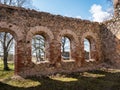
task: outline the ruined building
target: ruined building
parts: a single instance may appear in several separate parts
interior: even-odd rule
[[[114,15],[113,19],[106,21],[102,23],[92,22],[91,21],[72,18],[65,17],[58,15],[54,15],[47,13],[42,12],[38,12],[34,10],[27,10],[23,8],[11,7],[13,6],[0,5],[0,32],[8,32],[12,34],[15,40],[15,74],[18,75],[25,77],[30,76],[37,76],[51,74],[59,72],[67,72],[65,73],[74,72],[88,70],[96,68],[105,63],[115,67],[118,68],[120,67],[120,4],[119,0],[114,0]],[[47,61],[46,62],[42,62],[38,64],[33,63],[31,59],[32,58],[31,51],[31,47],[32,37],[35,35],[42,35],[45,37],[46,45],[45,52],[46,50],[46,57]],[[65,36],[69,38],[70,39],[71,47],[71,57],[69,61],[62,60],[61,53],[61,38]],[[84,39],[86,38],[90,41],[91,47],[90,51],[91,57],[91,58],[95,60],[91,62],[86,62],[85,58],[84,45]]]

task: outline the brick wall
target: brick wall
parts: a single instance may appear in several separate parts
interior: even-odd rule
[[[119,61],[119,54],[118,56],[120,50],[119,45],[119,39],[116,37],[119,37],[119,34],[114,37],[113,32],[114,28],[119,31],[119,18],[113,19],[110,21],[100,24],[96,22],[91,22],[91,21],[65,17],[58,15],[53,15],[48,13],[42,12],[38,12],[34,10],[27,10],[23,8],[12,7],[3,5],[0,5],[0,32],[7,32],[11,33],[14,37],[16,42],[15,51],[15,73],[24,77],[31,76],[37,76],[50,74],[58,72],[71,72],[82,71],[90,69],[94,69],[100,66],[100,64],[107,60],[113,61]],[[48,61],[49,62],[42,62],[38,64],[36,64],[31,61],[32,57],[31,52],[31,41],[33,36],[38,34],[40,35],[42,34],[46,39],[47,44],[46,45],[46,57]],[[69,38],[71,42],[71,60],[67,61],[63,61],[61,57],[61,39],[64,35],[65,36]],[[91,57],[95,59],[95,61],[93,62],[86,62],[85,59],[84,44],[84,40],[85,38],[89,39],[91,44]]]

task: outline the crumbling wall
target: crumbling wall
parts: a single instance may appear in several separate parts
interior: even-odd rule
[[[120,68],[120,64],[119,66],[120,62],[120,0],[114,0],[114,15],[112,19],[107,21],[103,22],[100,27],[101,27],[101,38],[102,46],[104,61],[105,62],[107,63],[115,68]]]
[[[112,19],[103,23],[104,24],[100,27],[102,28],[101,30],[102,40],[103,44],[102,49],[104,53],[104,61],[111,65],[115,66],[116,67],[120,67],[119,65],[120,63],[120,18],[116,17]]]
[[[119,31],[119,18],[113,20],[102,24],[100,24],[96,22],[91,22],[91,21],[65,17],[58,15],[53,15],[48,13],[42,12],[38,12],[34,10],[27,10],[23,8],[12,7],[3,5],[0,5],[0,32],[7,32],[11,33],[14,37],[16,41],[15,52],[15,73],[22,76],[26,77],[27,76],[37,76],[50,74],[58,72],[71,72],[82,71],[97,68],[100,64],[101,63],[106,60],[111,60],[118,61],[120,52],[119,48],[120,42],[118,38],[120,34],[116,35],[118,34],[113,35],[114,31],[115,28],[115,32]],[[31,50],[31,41],[33,36],[38,34],[41,34],[45,36],[47,44],[46,53],[46,57],[48,61],[49,62],[42,62],[38,64],[34,64],[31,60],[32,59]],[[70,39],[71,43],[71,60],[69,61],[63,61],[61,57],[61,37],[66,36]],[[84,45],[84,39],[87,38],[91,41],[92,48],[91,52],[92,56],[95,60],[94,62],[86,62],[85,60]]]

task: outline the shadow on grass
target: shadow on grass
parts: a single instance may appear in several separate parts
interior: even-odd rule
[[[109,72],[101,71],[87,71],[89,72],[79,73],[75,73],[67,75],[68,74],[57,74],[52,76],[46,77],[34,77],[28,78],[34,81],[36,81],[40,82],[40,85],[33,87],[27,87],[27,88],[11,86],[4,83],[0,82],[0,90],[120,90],[120,72],[113,73]]]

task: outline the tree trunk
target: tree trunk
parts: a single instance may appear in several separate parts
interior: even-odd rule
[[[6,51],[4,51],[4,56],[3,60],[4,66],[4,70],[7,70],[5,71],[10,70],[8,66],[8,61],[7,63],[8,59],[7,61],[8,57],[8,52]]]
[[[12,0],[9,0],[9,5],[12,5]]]
[[[9,70],[8,63],[7,64],[8,53],[6,43],[7,32],[6,34],[5,32],[4,36],[3,49],[4,56],[3,59],[4,66],[4,70]]]
[[[62,56],[64,56],[65,50],[66,38],[67,37],[63,37],[62,40]]]

